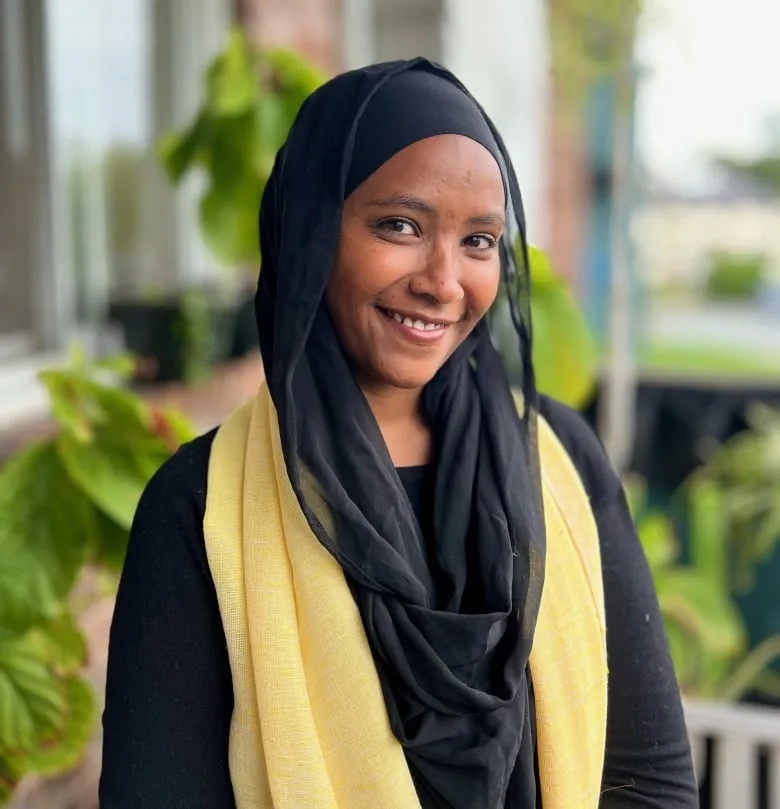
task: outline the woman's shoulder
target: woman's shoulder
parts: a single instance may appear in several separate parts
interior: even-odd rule
[[[137,507],[131,533],[131,547],[146,546],[156,554],[169,552],[176,545],[184,544],[198,548],[203,545],[203,521],[205,513],[207,480],[210,454],[216,430],[212,430],[184,444],[160,466],[145,486]],[[168,538],[165,542],[161,541],[164,536]],[[176,535],[180,541],[174,541]]]
[[[159,468],[148,482],[141,500],[141,504],[147,504],[152,500],[164,504],[173,498],[177,501],[186,500],[201,505],[200,512],[205,509],[206,486],[211,449],[217,430],[213,429],[180,446]]]
[[[149,587],[167,572],[180,583],[193,579],[182,573],[194,565],[208,577],[203,528],[209,459],[215,431],[211,431],[183,445],[163,463],[148,482],[140,498],[131,529],[125,564],[126,578],[134,571],[137,575],[137,586],[143,589]]]
[[[589,496],[594,500],[613,495],[620,486],[619,480],[596,433],[581,414],[559,401],[547,396],[539,395],[539,414],[543,417],[565,449],[577,471]]]

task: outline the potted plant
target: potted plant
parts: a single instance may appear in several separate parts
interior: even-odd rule
[[[226,295],[217,290],[195,290],[185,297],[115,301],[110,314],[123,325],[129,349],[141,357],[156,356],[169,358],[166,367],[173,367],[171,342],[181,343],[179,363],[182,373],[207,367],[213,360],[244,353],[257,347],[251,289],[255,282],[259,260],[257,218],[262,193],[270,173],[277,150],[281,147],[299,108],[307,96],[323,82],[325,76],[292,50],[260,48],[252,44],[238,27],[232,31],[226,47],[212,62],[205,73],[202,106],[183,130],[166,134],[158,145],[158,157],[172,184],[179,185],[192,171],[203,174],[206,182],[199,204],[199,223],[204,242],[220,264],[235,271],[232,276],[239,289],[238,299],[229,288]]]
[[[767,637],[757,644],[751,644],[745,621],[734,594],[733,577],[735,552],[727,504],[733,493],[723,490],[706,474],[692,476],[678,494],[686,509],[689,538],[687,558],[672,519],[661,511],[648,507],[646,488],[640,479],[630,476],[626,481],[626,491],[641,542],[649,563],[664,620],[676,673],[684,696],[692,698],[736,701],[752,695],[778,692],[778,676],[771,671],[771,664],[780,657],[780,634]],[[739,555],[743,573],[755,568],[757,556],[747,559],[744,550]]]
[[[151,408],[120,384],[133,373],[133,362],[122,357],[88,366],[78,356],[71,367],[42,373],[58,428],[52,437],[25,446],[0,469],[0,716],[0,805],[7,803],[18,781],[28,774],[54,775],[76,765],[93,731],[97,715],[94,693],[81,674],[86,649],[73,596],[74,586],[88,567],[115,577],[123,562],[130,525],[140,494],[153,473],[181,443],[194,435],[194,430],[179,413]]]

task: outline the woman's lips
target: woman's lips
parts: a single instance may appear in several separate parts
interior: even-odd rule
[[[424,320],[420,317],[413,318],[391,310],[377,307],[381,315],[391,329],[398,335],[411,342],[421,345],[432,345],[442,340],[451,323]]]

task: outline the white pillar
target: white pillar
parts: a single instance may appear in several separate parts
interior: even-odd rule
[[[442,24],[442,63],[459,77],[484,107],[498,128],[510,153],[523,195],[531,243],[544,248],[546,240],[546,192],[548,152],[546,146],[549,93],[549,62],[545,0],[445,0]]]
[[[153,138],[157,138],[174,129],[189,125],[202,101],[204,73],[209,62],[226,45],[231,21],[231,3],[227,0],[155,0],[149,4],[152,48],[150,78],[150,100]],[[145,238],[143,266],[139,269],[144,285],[174,286],[183,281],[195,281],[213,278],[218,268],[199,236],[198,203],[204,180],[194,176],[186,177],[178,189],[172,187],[154,153],[151,149],[147,172],[144,232]]]

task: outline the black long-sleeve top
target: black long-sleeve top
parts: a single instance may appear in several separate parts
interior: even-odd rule
[[[153,477],[138,506],[122,575],[110,637],[100,801],[102,809],[235,809],[228,764],[228,741],[233,702],[232,680],[225,638],[205,548],[203,522],[212,432],[182,447]],[[602,809],[691,809],[699,805],[681,702],[650,573],[627,508],[621,485],[594,434],[576,413],[549,399],[542,399],[542,412],[572,458],[588,493],[599,532],[604,584],[609,668],[608,715]],[[398,470],[425,532],[427,479],[424,470]]]

